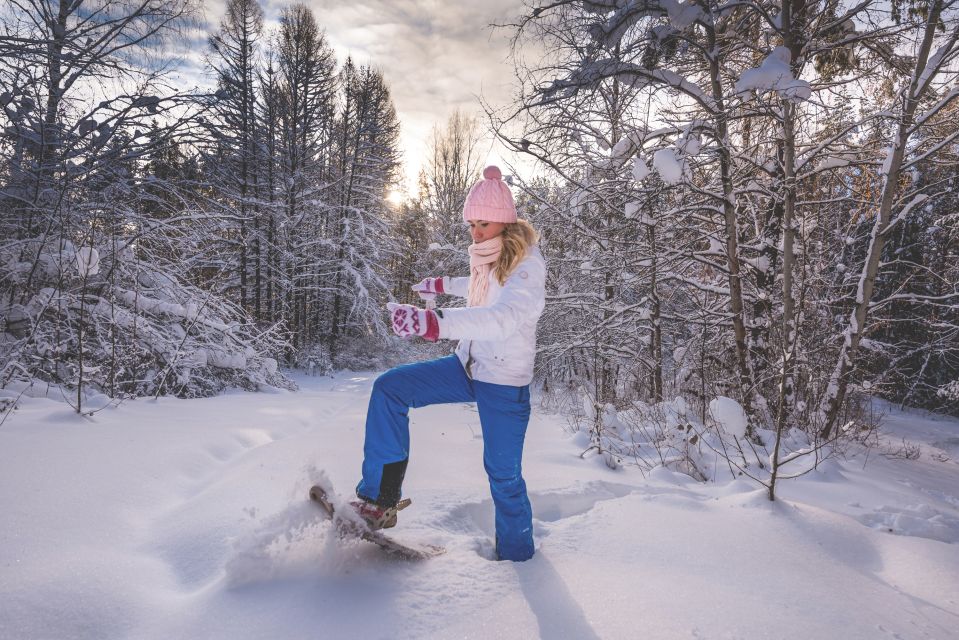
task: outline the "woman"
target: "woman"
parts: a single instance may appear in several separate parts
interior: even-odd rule
[[[529,386],[533,376],[536,325],[545,305],[545,263],[536,245],[537,235],[529,222],[518,220],[512,195],[497,167],[490,165],[470,191],[464,204],[463,219],[469,223],[473,244],[469,247],[470,277],[427,278],[413,287],[427,301],[442,293],[467,298],[466,308],[424,309],[409,305],[389,304],[393,330],[399,337],[416,335],[431,341],[439,339],[459,339],[454,356],[396,367],[379,376],[374,384],[367,414],[362,478],[356,490],[361,501],[352,504],[372,528],[394,527],[409,450],[408,409],[441,403],[477,402],[484,440],[484,465],[488,475],[495,508],[497,558],[518,561],[528,560],[534,554],[531,509],[521,471],[522,449],[530,413]]]

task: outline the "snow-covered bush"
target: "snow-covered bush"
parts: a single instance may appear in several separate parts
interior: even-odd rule
[[[721,482],[745,477],[765,486],[769,485],[777,434],[773,429],[755,428],[752,438],[745,437],[745,412],[739,403],[729,398],[718,397],[709,402],[710,410],[704,423],[682,396],[652,404],[636,400],[620,410],[608,404],[597,411],[589,395],[552,390],[543,396],[548,410],[558,410],[565,394],[564,413],[569,417],[571,429],[583,448],[582,457],[599,456],[609,468],[634,465],[646,473],[660,467],[685,474],[700,482]],[[825,459],[842,451],[843,445],[859,438],[860,442],[872,431],[866,428],[866,422],[850,422],[846,432],[849,438],[824,444],[815,442],[804,430],[793,428],[786,432],[779,445],[780,465],[788,478],[809,472]],[[573,395],[583,398],[579,410],[574,412],[569,401]]]
[[[290,388],[292,383],[278,370],[277,360],[285,343],[278,329],[258,330],[237,307],[172,275],[172,270],[164,270],[136,258],[130,250],[99,247],[99,269],[96,274],[87,266],[81,274],[75,265],[89,265],[89,249],[80,260],[71,255],[72,244],[40,245],[32,281],[37,289],[22,302],[0,308],[3,319],[0,359],[9,363],[0,382],[1,387],[17,387],[34,382],[74,391],[79,388],[117,398],[170,394],[183,397],[210,396],[230,387],[252,389],[267,386]],[[25,267],[11,263],[17,256],[6,248],[0,251],[0,265],[19,284]]]
[[[82,403],[83,388],[115,396],[151,394],[208,395],[230,386],[290,385],[277,368],[318,357],[323,371],[367,338],[385,343],[390,328],[382,309],[392,285],[387,276],[400,251],[390,231],[389,193],[399,174],[399,121],[383,73],[371,66],[338,60],[311,8],[294,4],[280,11],[277,38],[267,38],[260,3],[228,0],[220,26],[209,34],[203,90],[168,81],[180,64],[175,48],[166,45],[196,25],[204,4],[195,0],[167,0],[147,3],[104,0],[92,8],[76,1],[39,16],[27,2],[0,12],[0,32],[17,34],[16,44],[0,58],[0,310],[0,353],[8,364],[0,372],[0,385],[47,384]]]

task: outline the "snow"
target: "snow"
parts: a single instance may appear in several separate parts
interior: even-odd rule
[[[677,33],[677,30],[671,26],[667,25],[655,25],[650,31],[650,33],[656,40],[663,41]]]
[[[633,162],[632,173],[633,177],[636,182],[642,182],[650,173],[648,166],[642,158],[636,157]]]
[[[633,131],[619,139],[616,144],[612,147],[610,154],[610,160],[617,164],[623,164],[636,150],[642,144],[643,138],[642,132],[637,131]]]
[[[667,85],[678,89],[710,108],[715,106],[714,100],[703,91],[698,85],[675,72],[667,69],[658,69],[650,72],[649,76]]]
[[[331,378],[297,376],[300,393],[235,393],[210,399],[133,401],[81,418],[60,402],[26,398],[0,429],[0,636],[6,638],[232,638],[633,638],[934,638],[954,638],[959,618],[959,421],[891,408],[879,448],[889,451],[903,437],[920,447],[918,460],[859,454],[826,462],[807,476],[779,483],[781,500],[771,504],[750,480],[702,484],[660,467],[646,477],[630,466],[611,471],[598,457],[581,459],[582,439],[565,431],[566,417],[533,410],[523,467],[533,506],[537,556],[523,564],[492,562],[492,507],[482,463],[482,441],[475,407],[456,403],[412,411],[413,445],[405,492],[414,501],[391,536],[447,546],[447,554],[420,564],[392,560],[368,543],[338,541],[306,496],[309,485],[324,475],[347,497],[359,470],[367,398],[375,373],[343,373]]]
[[[912,210],[923,203],[929,198],[928,194],[920,193],[922,194],[917,194],[911,199],[884,229],[883,233],[888,233],[890,229],[906,219]]]
[[[701,148],[701,142],[698,136],[691,134],[683,136],[680,140],[677,141],[676,147],[685,155],[694,156],[700,152]]]
[[[704,18],[704,15],[701,9],[694,0],[687,0],[684,2],[677,2],[674,0],[659,0],[659,4],[666,10],[671,26],[678,30],[682,31],[692,24],[697,20]]]
[[[834,156],[826,156],[816,164],[816,170],[825,170],[835,168],[842,168],[848,166],[851,161],[845,158]]]
[[[620,157],[626,155],[633,147],[633,143],[629,136],[625,136],[618,141],[613,147],[611,153],[611,157]]]
[[[81,247],[76,249],[75,255],[79,274],[83,277],[99,274],[99,253],[95,248],[85,247]]]
[[[736,400],[723,396],[719,396],[709,402],[709,411],[714,420],[722,429],[727,434],[740,438],[745,436],[747,428],[747,420],[745,412],[743,408]]]
[[[756,258],[743,258],[742,261],[752,267],[757,271],[761,273],[769,273],[771,265],[768,255],[762,255]]]
[[[796,102],[807,100],[811,97],[811,85],[806,81],[794,77],[790,68],[791,56],[787,48],[780,46],[774,49],[763,61],[760,67],[746,70],[736,83],[735,88],[737,94],[745,94],[753,90],[761,92],[768,91],[775,91],[780,93],[785,99]]]
[[[682,181],[683,175],[683,163],[676,149],[672,148],[664,148],[656,151],[653,156],[653,166],[659,174],[663,181],[669,184],[676,184]]]
[[[619,2],[612,0],[592,0],[589,2],[582,2],[582,9],[585,13],[599,15],[604,15],[617,9],[619,5]]]
[[[713,236],[708,236],[709,248],[703,253],[707,254],[722,255],[725,253],[726,247],[724,243],[717,238]]]
[[[950,43],[941,46],[928,60],[916,84],[917,90],[920,92],[929,81],[939,70],[943,63],[944,57],[948,54],[953,53],[954,44]]]
[[[900,535],[920,537],[950,543],[956,541],[956,531],[959,531],[959,518],[945,514],[925,503],[921,503],[902,507],[882,505],[873,511],[862,515],[858,519],[865,525],[881,530]]]
[[[581,4],[586,14],[598,14],[605,15],[612,11],[605,22],[592,25],[588,30],[591,38],[609,48],[620,42],[628,30],[646,16],[657,13],[654,9],[657,4],[665,11],[671,27],[660,26],[659,29],[668,28],[682,31],[698,20],[706,22],[708,18],[694,0],[679,2],[675,0],[659,0],[655,2],[642,3],[636,0],[621,0],[615,3],[602,3],[586,2]],[[656,37],[664,37],[654,30]]]

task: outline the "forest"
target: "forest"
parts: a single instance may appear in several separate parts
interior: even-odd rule
[[[384,308],[387,301],[416,302],[408,287],[423,277],[466,273],[462,202],[483,166],[483,138],[492,136],[518,159],[510,179],[520,212],[539,230],[548,270],[546,311],[540,323],[536,378],[544,407],[570,416],[609,465],[672,466],[705,480],[704,456],[720,450],[731,471],[756,475],[773,492],[780,466],[833,444],[870,438],[878,421],[866,400],[874,395],[903,405],[959,413],[959,129],[957,125],[959,14],[956,0],[754,0],[563,0],[526,5],[494,27],[512,36],[515,102],[477,104],[475,114],[458,111],[435,127],[416,193],[399,204],[390,199],[401,179],[400,122],[381,61],[338,60],[318,15],[305,4],[287,4],[270,27],[257,0],[228,0],[223,18],[206,33],[198,0],[8,0],[0,10],[0,408],[7,414],[22,395],[64,399],[79,413],[136,397],[215,395],[229,388],[293,387],[284,370],[380,369],[396,359],[439,352],[391,337]],[[186,88],[172,80],[180,54],[202,48],[208,83]]]

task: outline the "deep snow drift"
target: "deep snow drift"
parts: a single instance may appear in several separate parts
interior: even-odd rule
[[[396,538],[443,544],[448,554],[420,564],[393,560],[368,543],[338,541],[307,496],[308,486],[323,473],[346,495],[358,479],[366,404],[374,374],[341,374],[334,378],[300,378],[300,393],[238,393],[211,399],[136,401],[83,418],[50,399],[27,399],[0,431],[0,639],[338,638],[884,638],[956,638],[959,620],[959,421],[887,409],[885,452],[915,442],[920,457],[911,461],[870,454],[824,464],[818,472],[783,483],[777,504],[749,481],[704,485],[663,469],[646,478],[635,469],[610,470],[598,459],[582,460],[562,417],[534,411],[527,440],[525,474],[533,502],[537,557],[524,564],[492,562],[492,509],[482,465],[482,440],[475,406],[447,405],[413,411],[411,462],[404,491],[415,503],[402,513]]]

